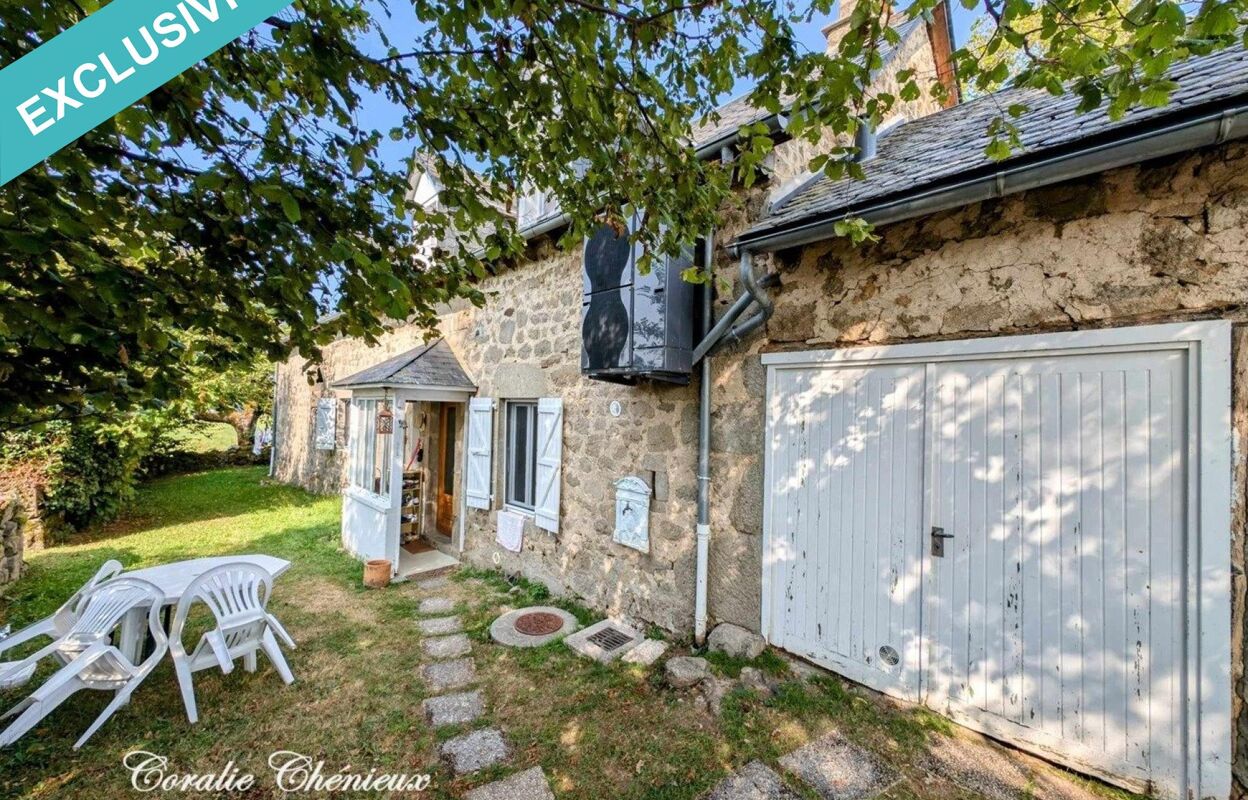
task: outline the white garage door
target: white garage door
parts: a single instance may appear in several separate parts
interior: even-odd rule
[[[770,641],[897,697],[923,702],[968,725],[1140,790],[1148,786],[1167,796],[1225,797],[1229,790],[1229,500],[1227,494],[1228,327],[1207,324],[770,356],[763,628]],[[1223,470],[1221,476],[1202,481],[1203,470]]]

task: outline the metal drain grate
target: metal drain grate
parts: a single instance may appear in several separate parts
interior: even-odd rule
[[[587,641],[599,647],[603,650],[609,652],[627,644],[632,641],[632,637],[612,627],[607,627],[588,637]]]

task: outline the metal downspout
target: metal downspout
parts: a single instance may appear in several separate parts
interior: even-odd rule
[[[701,646],[706,638],[710,525],[709,513],[710,491],[710,453],[712,372],[709,354],[727,337],[736,340],[763,324],[774,311],[774,303],[753,274],[753,253],[743,250],[740,254],[739,275],[745,291],[715,325],[711,326],[712,308],[712,284],[708,282],[703,293],[703,339],[695,350],[695,358],[700,358],[701,373],[699,391],[699,439],[697,473],[698,486],[697,497],[695,615],[695,644]],[[732,325],[735,318],[755,302],[760,309],[739,325]],[[708,237],[705,262],[710,267],[713,250],[713,241]]]
[[[696,565],[695,588],[695,643],[700,647],[705,641],[707,622],[708,573],[710,528],[709,519],[710,472],[710,424],[712,372],[710,359],[702,356],[700,364],[698,442],[697,483]],[[703,320],[702,325],[703,341],[709,340],[711,330],[713,281],[707,280],[702,293]],[[705,262],[709,272],[713,247],[713,238],[707,237]]]

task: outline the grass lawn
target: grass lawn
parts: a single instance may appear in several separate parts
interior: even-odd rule
[[[120,760],[136,748],[168,757],[169,771],[204,773],[220,770],[230,761],[259,780],[246,797],[280,797],[266,763],[271,751],[295,751],[325,762],[324,771],[433,773],[433,784],[423,797],[448,798],[519,768],[542,765],[559,798],[695,799],[734,769],[757,757],[774,765],[776,758],[833,727],[882,756],[904,775],[887,798],[980,798],[928,773],[922,756],[933,737],[949,736],[953,726],[924,710],[901,707],[833,678],[785,683],[772,699],[741,691],[729,697],[719,720],[694,704],[692,692],[667,689],[659,669],[595,664],[578,658],[559,643],[531,650],[504,649],[489,642],[488,625],[502,609],[550,601],[543,587],[525,582],[513,586],[499,575],[461,570],[450,590],[466,620],[488,712],[482,721],[502,727],[514,753],[507,767],[456,780],[437,762],[437,743],[461,730],[431,730],[421,716],[420,637],[413,622],[420,593],[415,584],[399,584],[380,592],[361,589],[361,566],[338,550],[340,501],[267,482],[262,468],[238,468],[163,479],[144,486],[130,515],[77,543],[31,555],[29,574],[0,597],[0,621],[20,626],[50,612],[109,557],[133,568],[204,555],[262,552],[290,559],[294,565],[277,583],[271,607],[299,644],[288,656],[297,683],[285,687],[262,656],[256,674],[199,672],[195,679],[201,722],[188,725],[168,660],[78,754],[69,747],[108,700],[106,693],[81,693],[13,747],[0,752],[0,796],[31,798],[138,797]],[[766,654],[755,665],[782,675],[786,666],[777,656]],[[719,657],[714,669],[732,675],[744,665]],[[23,696],[23,690],[0,692],[0,706],[9,707]],[[556,601],[590,623],[596,615],[573,604]],[[1096,784],[1095,795],[1122,796]]]
[[[237,446],[237,435],[233,427],[227,423],[199,422],[187,428],[171,434],[181,449],[192,453],[219,452]]]

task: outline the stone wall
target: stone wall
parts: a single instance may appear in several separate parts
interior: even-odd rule
[[[24,527],[26,520],[21,503],[17,496],[11,494],[0,497],[0,586],[13,582],[20,578],[24,570],[23,554],[24,550]]]
[[[44,464],[25,464],[9,471],[0,473],[0,497],[12,496],[17,499],[24,514],[23,535],[23,549],[28,552],[42,549],[59,541],[68,532],[64,523],[57,515],[45,514]]]

